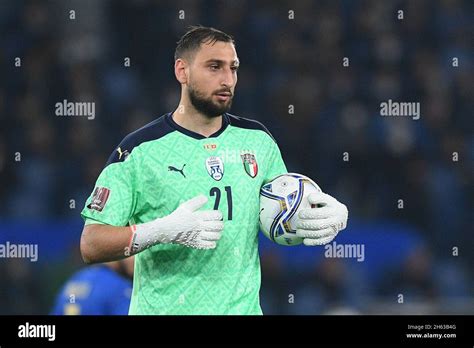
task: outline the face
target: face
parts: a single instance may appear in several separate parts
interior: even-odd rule
[[[201,47],[195,54],[193,59],[187,70],[188,76],[186,92],[187,92],[191,103],[196,110],[207,117],[217,117],[230,110],[237,80],[237,73],[239,62],[235,48],[232,43],[216,42],[214,44],[204,43]]]

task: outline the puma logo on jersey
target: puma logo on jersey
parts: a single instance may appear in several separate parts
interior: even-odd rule
[[[117,151],[119,155],[119,161],[123,155],[125,160],[127,158],[129,154],[128,150],[124,150],[123,152],[119,146],[117,149]]]
[[[171,171],[180,172],[183,176],[185,179],[186,177],[184,173],[184,168],[186,165],[185,163],[181,169],[177,169],[176,167],[172,166],[168,166],[168,171]]]

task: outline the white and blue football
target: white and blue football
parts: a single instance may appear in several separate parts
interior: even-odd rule
[[[310,193],[321,192],[320,187],[311,179],[303,175],[295,173],[288,173],[279,176],[263,186],[260,191],[260,228],[264,235],[274,242],[284,246],[299,245],[304,239],[296,236],[296,225],[299,210],[303,209],[310,208],[310,204],[307,198]]]

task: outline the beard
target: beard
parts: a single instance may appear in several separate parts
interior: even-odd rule
[[[220,103],[212,101],[212,96],[208,98],[205,97],[205,95],[196,89],[190,84],[188,88],[188,93],[189,99],[194,108],[200,113],[210,118],[214,118],[219,116],[227,112],[231,109],[232,103],[232,95],[227,102]]]

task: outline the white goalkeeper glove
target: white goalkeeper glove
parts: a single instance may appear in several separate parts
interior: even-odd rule
[[[308,201],[314,208],[301,209],[298,214],[298,220],[296,224],[296,235],[303,238],[304,245],[309,246],[313,246],[326,244],[330,242],[335,238],[339,231],[346,228],[348,216],[348,211],[346,206],[338,201],[333,197],[322,192],[313,193],[308,196]]]
[[[224,223],[222,220],[222,213],[217,210],[209,210],[197,211],[209,201],[206,196],[200,195],[183,203],[173,212],[169,215],[146,223],[131,226],[133,233],[130,245],[132,253],[137,253],[153,245],[160,243],[165,244],[169,243],[178,244],[197,249],[215,249],[217,241],[221,238],[221,233],[224,227]]]

